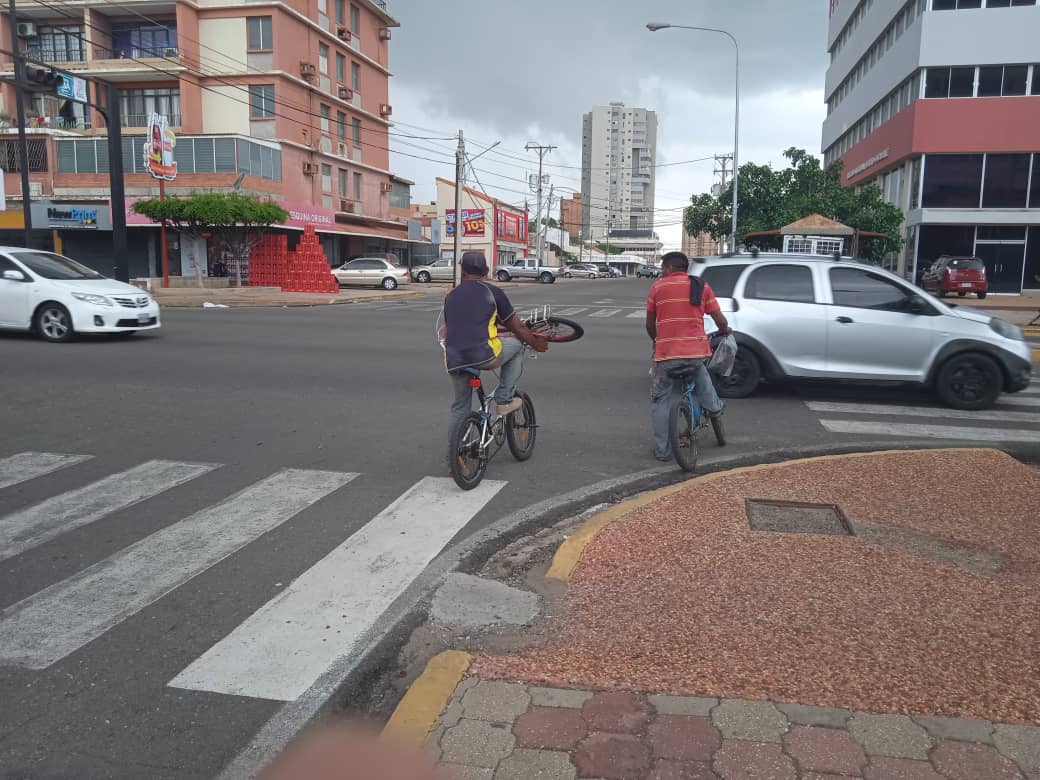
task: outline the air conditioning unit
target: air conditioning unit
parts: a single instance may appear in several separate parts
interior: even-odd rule
[[[391,182],[381,182],[380,189],[381,192],[386,193],[392,192],[393,187]]]
[[[380,40],[387,41],[391,40],[391,30],[386,27],[382,27],[379,31],[379,36]]]
[[[341,198],[339,202],[341,212],[352,213],[354,212],[355,201],[353,199],[345,198]]]
[[[341,157],[348,157],[348,145],[343,142],[337,142],[337,155]]]
[[[316,66],[309,62],[304,62],[300,61],[300,72],[301,76],[310,81],[316,74]]]
[[[303,171],[304,175],[317,175],[319,172],[319,165],[315,163],[305,162],[303,165]]]
[[[29,189],[30,197],[39,198],[43,196],[43,187],[42,182],[32,182],[32,180],[29,184]]]
[[[392,106],[389,104],[381,104],[379,109],[381,116],[386,117],[392,115]]]
[[[30,22],[18,22],[16,28],[18,38],[28,38],[37,36],[37,30],[35,24]]]
[[[352,34],[350,30],[346,27],[342,25],[338,25],[336,32],[337,36],[341,39],[348,42],[351,40]]]
[[[352,101],[354,94],[353,90],[349,87],[343,86],[339,86],[338,90],[338,94],[339,98],[345,101]]]
[[[180,54],[179,49],[175,47],[168,47],[163,49],[163,58],[179,58]]]

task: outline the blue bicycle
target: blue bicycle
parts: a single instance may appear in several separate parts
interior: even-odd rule
[[[672,405],[669,418],[669,438],[672,451],[677,463],[684,471],[693,472],[696,468],[698,456],[697,433],[704,428],[709,419],[719,446],[724,446],[726,442],[725,430],[721,415],[712,417],[707,413],[696,399],[694,377],[697,372],[695,367],[679,367],[669,371],[669,375],[672,379],[682,383],[681,397]]]

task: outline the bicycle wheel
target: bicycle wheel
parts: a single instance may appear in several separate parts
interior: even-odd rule
[[[516,395],[524,401],[522,407],[516,411],[509,414],[505,421],[506,439],[510,450],[515,459],[519,461],[525,461],[532,456],[535,443],[537,427],[533,403],[529,395],[522,391],[517,391]]]
[[[679,400],[672,406],[669,419],[669,437],[672,451],[677,463],[684,471],[691,472],[695,470],[698,457],[698,451],[695,431],[689,405],[683,400]]]
[[[726,434],[723,420],[721,415],[713,417],[708,415],[718,446],[725,446],[726,442]]]
[[[576,341],[584,335],[584,328],[576,321],[560,317],[552,316],[530,325],[529,329],[533,332],[546,335],[549,342],[558,343],[564,343]]]
[[[448,458],[452,476],[457,485],[464,490],[473,489],[480,483],[486,470],[488,459],[481,445],[481,417],[476,413],[471,413],[454,427],[450,439]]]

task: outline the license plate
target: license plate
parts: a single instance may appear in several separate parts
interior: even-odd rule
[[[969,288],[973,286],[973,283],[969,282],[964,282],[959,284],[961,285],[959,286]]]
[[[148,323],[151,319],[151,315],[144,313],[138,313],[137,317],[138,323]]]

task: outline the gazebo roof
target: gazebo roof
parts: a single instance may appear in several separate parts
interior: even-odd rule
[[[855,233],[854,229],[818,214],[812,214],[781,228],[779,234],[784,235],[846,236],[851,236]]]

